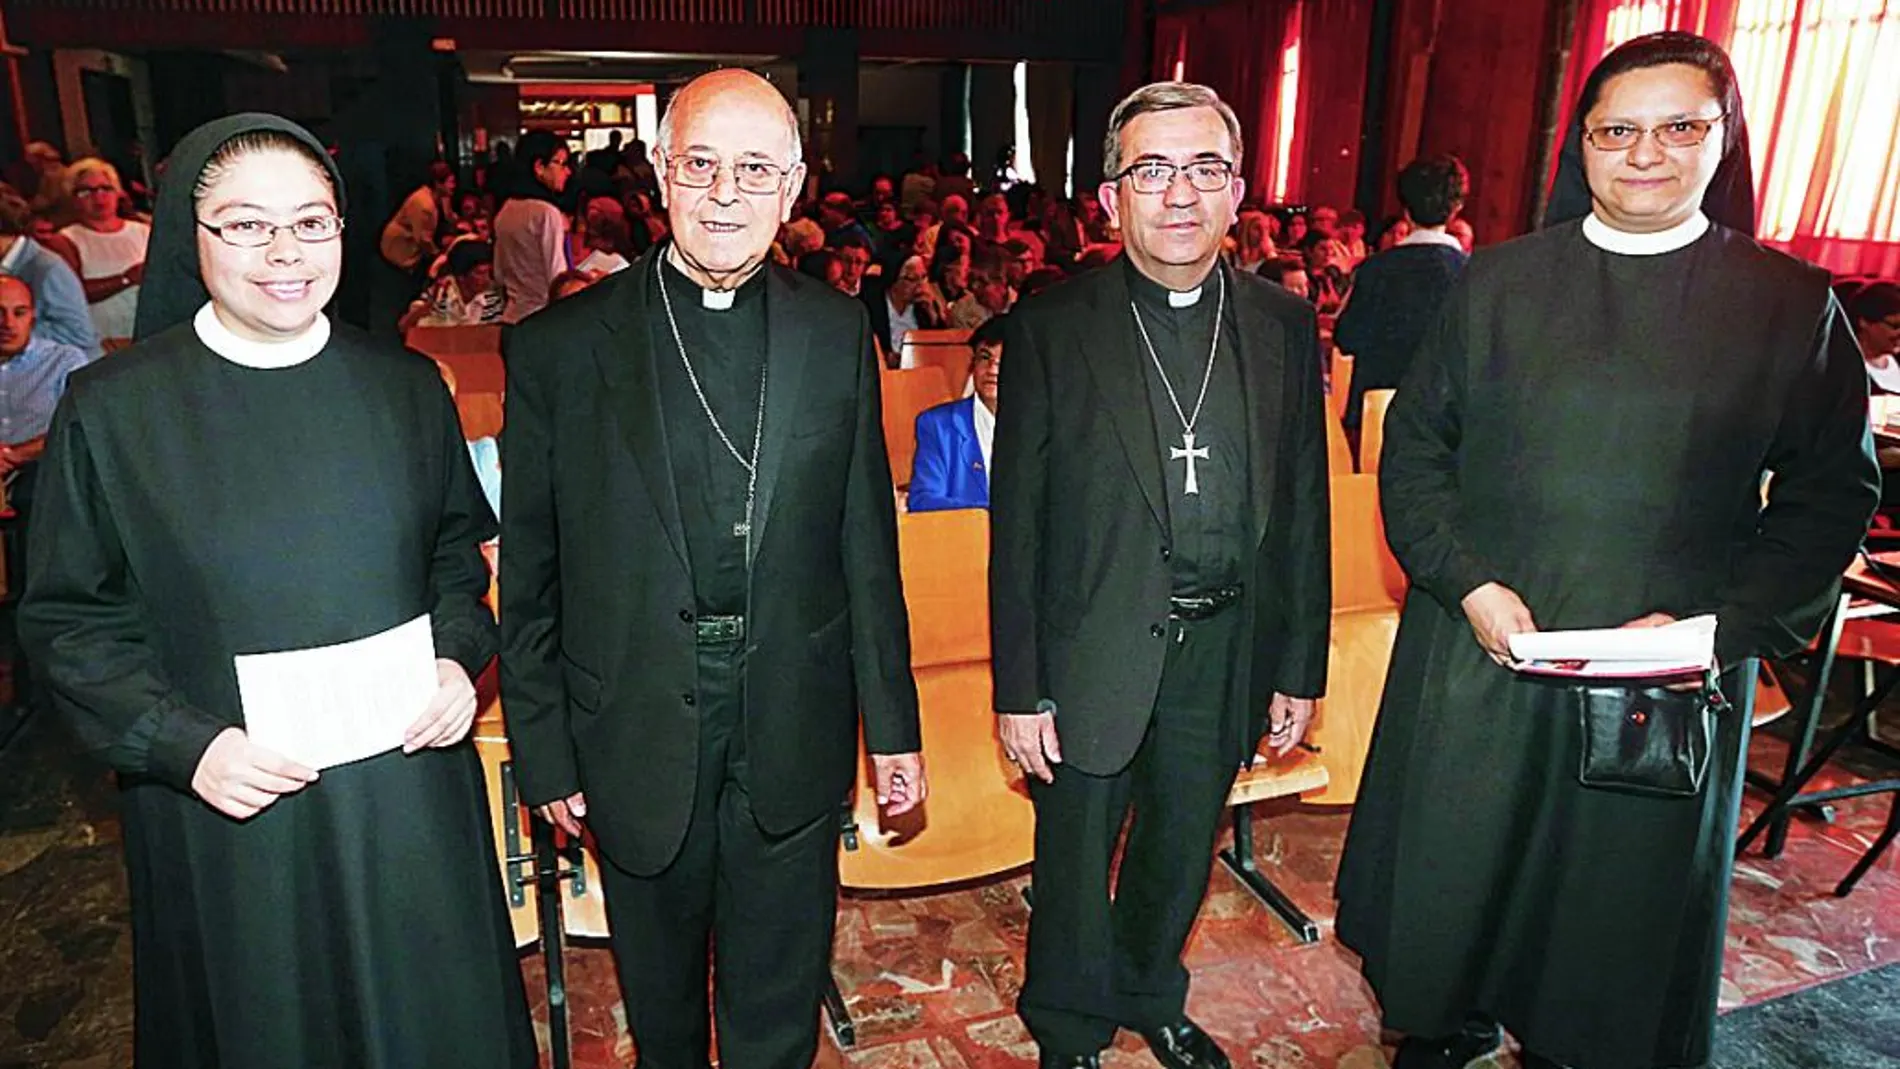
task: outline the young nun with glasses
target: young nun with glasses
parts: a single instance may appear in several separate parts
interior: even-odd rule
[[[132,348],[73,377],[50,430],[19,630],[58,708],[85,746],[118,772],[132,907],[138,1065],[523,1069],[537,1057],[495,863],[482,768],[466,738],[477,704],[471,683],[497,646],[479,543],[495,533],[443,383],[432,362],[339,326],[322,314],[340,279],[343,195],[338,172],[319,142],[287,120],[253,113],[214,121],[187,135],[174,150],[159,197]],[[405,624],[403,648],[306,676],[302,694],[267,695],[285,655],[376,636]],[[340,722],[375,707],[373,730]]]
[[[1704,38],[1673,32],[1641,37],[1614,50],[1591,72],[1576,106],[1546,224],[1537,233],[1478,253],[1448,299],[1389,409],[1380,478],[1387,537],[1412,582],[1339,878],[1339,936],[1360,955],[1389,1027],[1407,1034],[1397,1069],[1462,1066],[1498,1045],[1500,1024],[1519,1039],[1529,1068],[1631,1069],[1702,1066],[1709,1058],[1721,971],[1726,904],[1757,657],[1793,654],[1813,637],[1878,498],[1879,478],[1867,430],[1866,374],[1825,272],[1757,244],[1743,108],[1727,56]],[[1515,669],[1509,637],[1537,630],[1651,627],[1712,613],[1721,701],[1676,721],[1707,746],[1699,780],[1584,746],[1602,735],[1596,697]],[[1614,691],[1677,710],[1669,695],[1709,693],[1691,676],[1685,690]],[[1638,742],[1649,715],[1631,712],[1620,744]]]

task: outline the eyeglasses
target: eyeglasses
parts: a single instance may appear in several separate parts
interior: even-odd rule
[[[106,185],[102,186],[77,187],[72,191],[76,197],[104,196],[116,194],[120,191],[116,187]]]
[[[747,159],[728,164],[709,156],[689,154],[667,157],[668,173],[675,184],[685,188],[710,188],[715,185],[722,170],[730,165],[735,185],[741,192],[754,195],[766,195],[778,192],[791,168],[763,160]]]
[[[1606,152],[1627,151],[1634,148],[1645,134],[1653,136],[1658,144],[1666,148],[1688,148],[1703,144],[1714,125],[1724,120],[1728,116],[1724,113],[1711,118],[1680,119],[1646,129],[1625,123],[1610,123],[1587,129],[1584,137],[1593,148]]]
[[[1178,174],[1185,174],[1193,188],[1202,193],[1218,192],[1228,187],[1232,179],[1234,166],[1231,161],[1216,159],[1202,159],[1180,166],[1164,160],[1143,160],[1131,165],[1114,176],[1115,180],[1129,179],[1135,191],[1141,194],[1158,194],[1169,190]]]
[[[198,225],[231,246],[249,248],[263,247],[274,243],[279,232],[289,231],[300,244],[315,244],[337,239],[344,227],[344,220],[336,215],[308,215],[289,224],[278,225],[262,219],[241,219],[220,225],[212,225],[199,220]]]

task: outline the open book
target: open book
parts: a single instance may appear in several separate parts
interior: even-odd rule
[[[1687,675],[1707,671],[1714,663],[1715,615],[1702,615],[1660,627],[1533,632],[1512,635],[1509,641],[1515,670],[1534,674],[1593,679],[1653,679]]]

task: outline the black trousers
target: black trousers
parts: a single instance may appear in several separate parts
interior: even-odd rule
[[[1230,610],[1200,622],[1170,622],[1170,645],[1148,731],[1129,765],[1111,776],[1095,776],[1059,764],[1052,784],[1029,780],[1036,816],[1033,892],[1025,981],[1017,1010],[1043,1051],[1063,1056],[1092,1054],[1110,1044],[1118,1026],[1144,1030],[1176,1021],[1183,1015],[1189,976],[1180,958],[1206,890],[1220,815],[1238,770],[1222,740],[1232,737],[1223,727],[1243,711],[1228,708],[1229,684],[1239,651],[1241,614]],[[1111,900],[1110,865],[1130,807],[1134,814]]]
[[[838,817],[832,812],[782,837],[765,834],[754,817],[747,792],[740,643],[700,648],[697,701],[701,722],[698,780],[691,820],[680,855],[656,877],[637,877],[606,862],[601,868],[616,964],[640,1066],[650,1069],[705,1069],[709,1064],[708,966],[710,953],[721,1069],[807,1069],[816,1054],[821,997],[828,977],[836,908]]]

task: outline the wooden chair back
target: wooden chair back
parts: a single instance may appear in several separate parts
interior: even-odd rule
[[[1352,355],[1341,351],[1335,346],[1330,360],[1328,380],[1328,408],[1335,420],[1343,419],[1353,374],[1354,360]]]
[[[1332,412],[1330,405],[1323,415],[1325,426],[1329,475],[1334,477],[1354,474],[1354,466],[1350,446],[1343,426],[1338,416]]]
[[[923,743],[931,778],[931,795],[922,808],[884,825],[878,812],[867,760],[863,762],[852,806],[858,848],[840,850],[840,879],[846,888],[889,890],[936,886],[980,878],[1024,866],[1033,855],[1034,816],[1020,772],[1003,757],[993,712],[987,598],[989,516],[983,509],[899,515],[898,524],[900,562],[911,626],[913,676],[918,687]]]
[[[1363,473],[1378,473],[1383,441],[1383,426],[1388,409],[1395,392],[1392,388],[1368,391],[1364,397],[1364,411],[1361,423],[1361,438],[1359,460],[1359,471]]]
[[[882,370],[880,376],[883,430],[894,484],[898,489],[908,486],[916,447],[915,424],[918,413],[954,398],[940,367],[921,367],[907,370]]]
[[[906,369],[934,366],[942,368],[947,385],[959,396],[969,380],[974,351],[969,343],[970,330],[915,330],[906,334],[899,366]]]

